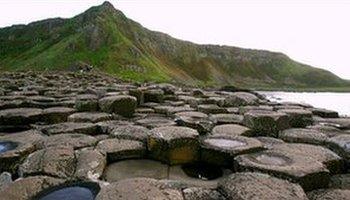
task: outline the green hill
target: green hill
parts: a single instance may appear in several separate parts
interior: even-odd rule
[[[282,53],[247,49],[227,46],[209,45],[200,45],[176,39],[166,34],[149,30],[129,19],[120,11],[115,9],[110,3],[106,2],[99,6],[93,7],[81,14],[69,19],[56,18],[31,23],[27,25],[16,25],[0,29],[0,70],[71,70],[78,62],[89,64],[102,71],[127,79],[139,81],[170,81],[194,85],[224,85],[233,84],[240,87],[261,88],[322,88],[349,87],[350,83],[327,71],[302,64],[292,60]]]

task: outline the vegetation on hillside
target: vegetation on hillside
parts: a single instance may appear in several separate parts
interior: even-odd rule
[[[118,76],[123,79],[128,79],[138,81],[149,81],[164,82],[174,81],[185,84],[210,86],[231,84],[242,87],[259,88],[340,88],[350,88],[350,83],[325,70],[315,68],[293,61],[284,54],[266,51],[245,49],[235,47],[211,45],[199,45],[189,42],[175,39],[165,34],[148,30],[136,22],[129,19],[121,12],[116,9],[110,3],[106,2],[100,6],[93,7],[81,14],[69,19],[55,18],[32,23],[27,25],[17,25],[0,29],[0,70],[71,70],[77,62],[83,62],[93,66],[99,70]]]

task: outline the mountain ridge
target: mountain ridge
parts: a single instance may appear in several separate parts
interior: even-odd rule
[[[195,43],[174,38],[167,34],[147,29],[140,24],[126,17],[122,12],[118,10],[109,2],[105,2],[101,5],[92,7],[83,13],[70,18],[53,18],[30,23],[26,25],[18,25],[0,28],[0,70],[22,70],[26,69],[41,70],[67,70],[77,62],[83,62],[94,66],[98,69],[125,79],[140,81],[150,81],[167,82],[172,81],[192,85],[234,85],[242,87],[257,88],[320,88],[345,87],[350,86],[350,82],[339,78],[330,72],[294,61],[282,53],[264,50],[248,49],[223,45],[200,45]]]

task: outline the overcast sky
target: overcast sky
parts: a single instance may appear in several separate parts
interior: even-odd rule
[[[341,77],[350,79],[350,1],[344,0],[262,0],[153,0],[111,0],[110,2],[130,18],[140,23],[147,28],[167,33],[174,37],[203,44],[216,44],[227,45],[258,49],[263,49],[282,52],[294,59],[301,62],[329,70]],[[71,17],[95,5],[101,4],[104,0],[0,0],[0,28],[14,24],[23,24],[37,20],[55,17]]]

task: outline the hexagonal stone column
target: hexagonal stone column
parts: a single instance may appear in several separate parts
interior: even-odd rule
[[[342,134],[333,137],[328,140],[328,145],[332,150],[336,152],[344,158],[348,163],[349,166],[350,160],[350,135],[348,134]]]
[[[219,105],[213,104],[200,104],[202,105],[198,105],[198,110],[201,112],[208,114],[214,114],[223,113],[227,113],[227,110],[224,108],[217,106]]]
[[[144,143],[139,141],[134,140],[118,139],[108,139],[100,141],[97,145],[96,149],[107,155],[107,160],[109,163],[112,162],[124,159],[137,158],[143,158],[146,152],[146,147]]]
[[[224,101],[224,106],[229,107],[235,107],[249,105],[256,105],[258,102],[258,97],[253,94],[245,92],[235,92],[226,97]]]
[[[236,124],[226,124],[222,125],[219,125],[214,127],[212,131],[212,135],[219,136],[217,135],[228,136],[248,136],[252,135],[252,131],[248,128],[247,127]]]
[[[69,115],[73,114],[75,111],[75,109],[66,107],[53,107],[45,109],[44,109],[42,114],[43,114],[44,121],[51,124],[55,123],[59,123],[66,122]]]
[[[67,122],[63,123],[55,124],[39,127],[42,132],[48,135],[62,134],[69,133],[78,133],[91,135],[95,135],[99,134],[100,131],[97,125],[92,123],[80,123]]]
[[[302,143],[306,143],[320,145],[325,145],[328,140],[328,136],[325,134],[319,131],[312,129],[308,129],[295,128],[291,129],[288,129],[281,132],[278,137],[283,140],[287,142]]]
[[[100,112],[78,112],[80,113],[75,113],[71,115],[68,116],[68,121],[71,122],[89,122],[96,123],[102,121],[112,120],[113,118],[112,114]]]
[[[207,114],[201,112],[197,112],[191,111],[189,112],[179,112],[175,114],[175,120],[178,125],[182,126],[186,126],[197,130],[199,133],[204,134],[210,132],[214,125],[214,123],[209,120]]]
[[[325,118],[338,118],[339,116],[338,112],[330,110],[319,108],[312,108],[308,109],[311,110],[313,115],[315,115]]]
[[[75,106],[74,106],[76,110],[81,112],[88,111],[92,112],[94,111],[98,111],[99,106],[98,103],[98,97],[95,95],[90,94],[86,94],[84,95],[78,95],[76,98],[75,102]]]
[[[296,155],[303,157],[307,157],[313,159],[317,162],[323,163],[332,174],[341,173],[344,171],[344,160],[339,156],[335,153],[327,148],[321,146],[305,144],[293,143],[294,144],[288,143],[280,144],[273,145],[271,149],[272,149],[277,152],[282,153]]]
[[[105,154],[104,156],[101,152],[92,149],[86,148],[87,149],[77,150],[75,153],[77,160],[76,169],[74,175],[76,177],[80,179],[93,180],[98,180],[102,175],[106,165],[107,161]]]
[[[152,129],[148,142],[148,149],[150,152],[150,156],[154,159],[162,161],[172,165],[176,164],[180,164],[192,162],[197,160],[199,156],[199,146],[198,137],[199,135],[197,131],[193,129],[185,127],[169,126]]]
[[[150,130],[142,126],[132,125],[120,125],[112,131],[110,135],[115,138],[121,139],[136,140],[140,141],[146,144],[148,139],[149,133],[150,135]]]
[[[310,200],[348,200],[350,196],[350,190],[344,189],[319,189],[321,190],[316,190],[308,193],[307,196],[308,196]]]
[[[103,112],[114,113],[127,117],[131,117],[134,113],[137,105],[137,100],[135,97],[126,95],[118,95],[116,96],[111,96],[105,97],[99,100],[99,104],[100,108]]]
[[[190,187],[183,190],[184,198],[187,200],[226,200],[226,198],[220,193],[216,190],[215,189],[211,189],[200,187]]]
[[[252,110],[244,114],[244,124],[248,127],[252,129],[256,135],[263,136],[272,136],[276,137],[279,131],[282,130],[289,128],[289,119],[287,115],[288,114],[271,111],[261,110]]]
[[[45,138],[37,131],[30,130],[32,131],[28,131],[17,133],[15,133],[3,136],[0,136],[0,172],[7,171],[11,173],[16,173],[18,167],[29,154],[36,150],[35,144]]]
[[[40,120],[42,115],[42,109],[30,108],[16,108],[12,109],[8,109],[2,110],[0,112],[0,124],[3,125],[27,125],[36,122]]]
[[[256,139],[240,136],[217,135],[219,136],[211,136],[207,137],[201,141],[201,160],[212,164],[229,167],[233,165],[233,158],[238,155],[243,154],[256,152],[264,149],[261,142]]]
[[[313,120],[312,119],[312,112],[307,110],[301,109],[280,109],[282,110],[278,110],[278,112],[286,113],[289,117],[289,123],[291,127],[300,128],[302,128],[312,124]]]
[[[278,150],[268,150],[260,152],[251,154],[240,155],[235,158],[235,167],[236,171],[249,171],[262,172],[266,173],[289,180],[295,182],[299,183],[305,190],[309,190],[326,187],[328,184],[330,176],[329,171],[322,163],[315,160],[309,157],[305,157],[304,155],[292,154],[276,151]]]
[[[76,162],[74,151],[72,147],[60,146],[62,147],[58,147],[43,149],[30,154],[20,167],[19,170],[19,174],[22,176],[27,176],[40,174],[45,175],[50,175],[55,177],[68,178],[73,176],[75,170]]]
[[[239,199],[244,200],[259,199],[278,200],[282,199],[287,200],[306,200],[308,199],[302,188],[298,185],[292,183],[288,181],[269,176],[270,175],[259,173],[248,173],[235,173],[220,182],[219,183],[219,191],[221,191],[227,199]]]
[[[160,103],[164,101],[164,94],[163,90],[159,89],[150,89],[152,90],[148,90],[144,91],[144,102],[153,102]]]
[[[97,194],[96,200],[115,200],[136,199],[134,200],[141,199],[161,199],[183,200],[182,191],[170,187],[165,184],[162,184],[161,182],[154,179],[146,178],[135,178],[133,179],[128,179],[115,182],[107,186],[102,188],[98,195]]]
[[[76,133],[71,134],[67,133],[69,134],[59,134],[46,137],[40,141],[36,143],[36,146],[41,149],[46,148],[64,146],[70,146],[76,149],[92,146],[93,146],[97,143],[97,139],[94,137],[88,135]]]

